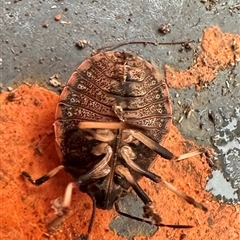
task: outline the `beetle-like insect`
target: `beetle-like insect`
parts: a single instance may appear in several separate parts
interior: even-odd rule
[[[22,173],[33,185],[40,185],[55,175],[59,170],[64,169],[73,176],[75,182],[68,184],[60,211],[64,212],[70,205],[72,190],[76,185],[82,191],[87,193],[93,200],[93,211],[87,237],[90,233],[93,221],[95,208],[110,209],[115,205],[116,210],[121,214],[135,219],[159,226],[178,227],[192,227],[185,225],[164,225],[159,217],[151,208],[151,200],[137,182],[143,175],[155,182],[160,183],[196,207],[207,212],[207,208],[179,190],[148,169],[157,154],[168,160],[175,159],[179,160],[199,154],[199,151],[176,156],[159,144],[168,132],[171,123],[172,111],[167,86],[160,74],[151,64],[137,56],[122,52],[110,52],[100,53],[83,62],[71,76],[60,97],[56,112],[56,120],[54,124],[57,150],[63,164],[36,180],[33,180],[27,172]],[[117,204],[119,198],[125,195],[131,186],[144,204],[144,218],[138,218],[120,211]]]

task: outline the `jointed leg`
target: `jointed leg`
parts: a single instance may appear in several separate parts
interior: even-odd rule
[[[29,173],[28,173],[24,171],[22,173],[23,176],[30,182],[34,185],[38,186],[42,184],[47,181],[54,176],[61,170],[65,168],[63,167],[65,166],[61,165],[57,167],[50,171],[50,172],[35,180],[33,180]]]
[[[159,176],[147,170],[143,169],[134,162],[134,158],[133,154],[134,154],[129,146],[123,146],[121,149],[121,153],[128,166],[132,168],[133,170],[146,177],[147,177],[152,180],[161,184],[189,203],[198,208],[204,211],[207,211],[207,208],[203,205],[194,200],[194,199],[185,193],[179,190],[171,184],[164,180]],[[142,200],[142,198],[146,200],[146,197],[142,197],[146,195],[143,191],[138,190],[139,186],[138,185],[132,177],[130,173],[127,168],[123,167],[122,165],[118,165],[116,169],[116,172],[121,175],[122,175],[129,181],[133,188]],[[143,201],[145,204],[147,203]],[[189,156],[188,154],[185,155]],[[135,187],[138,186],[138,188]]]
[[[131,174],[127,167],[125,167],[122,165],[117,165],[115,169],[115,172],[121,176],[124,176],[126,179],[130,184],[139,197],[143,202],[146,205],[151,203],[152,201],[135,180]]]
[[[64,196],[62,200],[59,200],[62,198],[58,198],[52,201],[52,207],[55,211],[56,217],[53,221],[48,224],[48,228],[50,231],[54,231],[58,229],[60,227],[64,220],[67,215],[68,215],[71,203],[72,194],[73,188],[75,188],[77,185],[73,182],[72,182],[67,185]]]
[[[153,218],[151,220],[149,219],[138,217],[132,215],[121,211],[117,203],[115,203],[115,208],[117,212],[121,215],[129,218],[132,219],[136,220],[140,222],[143,222],[160,227],[180,228],[191,228],[194,226],[188,225],[179,225],[165,224],[161,222],[161,218],[155,213],[154,214],[152,210],[152,216],[149,216],[149,218]],[[144,207],[148,207],[148,208],[150,207],[146,206]]]

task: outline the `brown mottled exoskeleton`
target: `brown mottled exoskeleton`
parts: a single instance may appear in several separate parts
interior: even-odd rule
[[[203,205],[179,190],[148,169],[158,153],[165,159],[174,160],[179,160],[199,154],[201,152],[194,152],[176,156],[159,144],[167,133],[171,124],[172,113],[168,90],[165,82],[158,71],[149,63],[138,57],[127,53],[111,52],[100,53],[84,61],[71,76],[60,97],[56,112],[56,120],[54,124],[57,148],[62,164],[37,180],[33,180],[27,172],[22,173],[33,185],[39,185],[55,175],[59,170],[64,169],[73,176],[74,181],[67,186],[64,198],[59,211],[59,215],[64,214],[65,210],[69,208],[71,199],[72,189],[76,186],[82,191],[87,193],[93,200],[93,211],[87,235],[90,233],[93,221],[95,208],[110,209],[115,205],[116,210],[121,214],[135,219],[159,226],[178,227],[192,227],[187,225],[166,225],[162,223],[159,216],[151,208],[151,200],[137,182],[143,175],[155,182],[160,183],[194,206],[203,210],[208,210]],[[144,210],[144,218],[138,218],[120,211],[117,204],[119,198],[125,195],[131,186],[145,205]]]

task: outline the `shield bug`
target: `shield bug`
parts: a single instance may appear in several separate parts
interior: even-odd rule
[[[27,172],[22,173],[33,185],[40,185],[55,175],[59,170],[64,169],[73,176],[74,181],[67,186],[64,198],[58,210],[61,216],[70,206],[71,196],[73,188],[77,187],[82,191],[87,193],[93,199],[93,211],[87,236],[90,234],[94,216],[95,208],[110,209],[114,207],[122,215],[158,226],[179,227],[192,227],[184,225],[165,225],[151,207],[152,201],[140,186],[137,181],[143,176],[163,185],[196,207],[206,211],[206,207],[199,203],[164,180],[159,175],[147,170],[157,154],[166,159],[172,160],[176,159],[180,160],[200,153],[194,152],[176,156],[159,144],[168,132],[171,122],[172,112],[168,89],[164,80],[155,67],[139,57],[123,52],[110,52],[99,53],[83,62],[72,75],[62,93],[56,111],[56,120],[54,124],[56,145],[62,164],[37,180],[33,180]],[[118,207],[117,203],[120,198],[125,195],[131,186],[145,205],[143,209],[144,217],[138,218],[122,212]]]

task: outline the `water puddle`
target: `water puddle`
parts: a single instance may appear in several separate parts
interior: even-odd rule
[[[212,175],[209,177],[206,188],[209,191],[214,195],[217,200],[221,200],[225,202],[232,203],[240,203],[240,109],[235,109],[231,117],[226,118],[223,110],[219,108],[219,112],[222,118],[222,122],[221,126],[216,126],[215,136],[212,138],[214,147],[216,148],[216,153],[215,158],[220,164],[220,169],[213,171]]]

